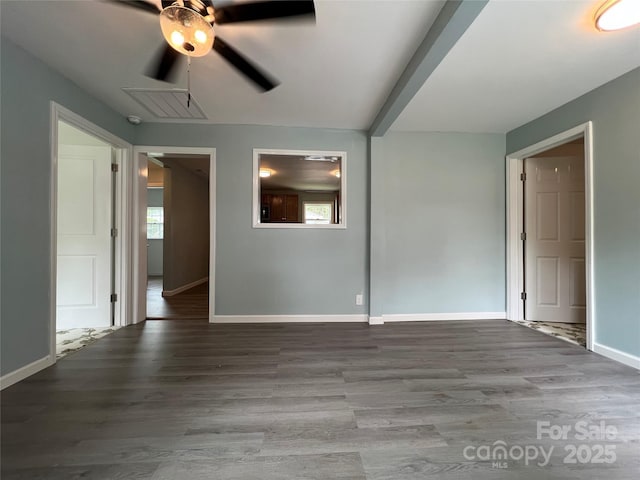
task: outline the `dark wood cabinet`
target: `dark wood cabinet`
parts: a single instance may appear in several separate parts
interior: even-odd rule
[[[268,216],[268,222],[275,223],[295,223],[299,222],[299,203],[297,194],[262,194],[262,207],[261,211],[265,213],[261,221],[265,222]]]

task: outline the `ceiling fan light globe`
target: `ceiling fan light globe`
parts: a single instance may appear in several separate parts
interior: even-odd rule
[[[185,39],[181,32],[174,30],[171,35],[171,44],[175,47],[181,47],[184,43]]]
[[[160,15],[160,22],[163,35],[169,44],[176,50],[185,55],[196,57],[204,56],[210,52],[212,48],[215,35],[212,26],[198,13],[188,8],[177,5],[171,5],[163,10]]]
[[[206,43],[208,39],[208,35],[202,30],[196,30],[194,34],[194,38],[195,38],[197,42],[202,44]]]

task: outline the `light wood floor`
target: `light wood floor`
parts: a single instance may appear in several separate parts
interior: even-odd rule
[[[640,377],[639,372],[565,342],[507,321],[428,322],[371,327],[365,324],[299,324],[213,325],[203,321],[149,321],[119,330],[2,392],[2,479],[72,479],[263,480],[584,479],[637,479],[640,468]],[[509,460],[506,469],[494,468],[491,461],[464,458],[465,447],[491,446],[499,440],[509,445],[555,447],[548,466],[525,465],[524,460]],[[613,440],[586,442],[536,439],[536,421],[573,426],[579,421],[616,427],[617,433]],[[617,458],[613,464],[564,464],[567,444],[611,444]]]
[[[147,319],[204,319],[208,318],[208,292],[209,286],[208,282],[200,285],[174,296],[168,297],[162,297],[162,277],[149,277],[147,285]]]

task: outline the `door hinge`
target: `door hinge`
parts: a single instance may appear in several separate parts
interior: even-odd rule
[[[114,293],[110,295],[110,302],[115,303],[113,302],[117,302],[118,298],[118,295],[115,293]]]
[[[521,295],[520,296],[521,300],[525,300],[527,299],[527,295],[526,292],[521,292]]]
[[[111,164],[111,171],[114,172],[118,172],[119,170],[119,165],[114,163],[115,164]]]
[[[111,228],[111,237],[117,237],[118,233],[118,232],[117,228]]]
[[[526,173],[521,173],[520,176],[520,180],[522,181],[526,181]]]
[[[522,232],[520,236],[520,239],[523,241],[527,240],[526,239],[526,233],[524,232]]]

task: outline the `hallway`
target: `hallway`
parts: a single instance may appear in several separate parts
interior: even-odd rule
[[[162,277],[154,276],[148,278],[147,293],[147,319],[208,319],[208,298],[209,282],[204,283],[172,297],[162,297]]]

